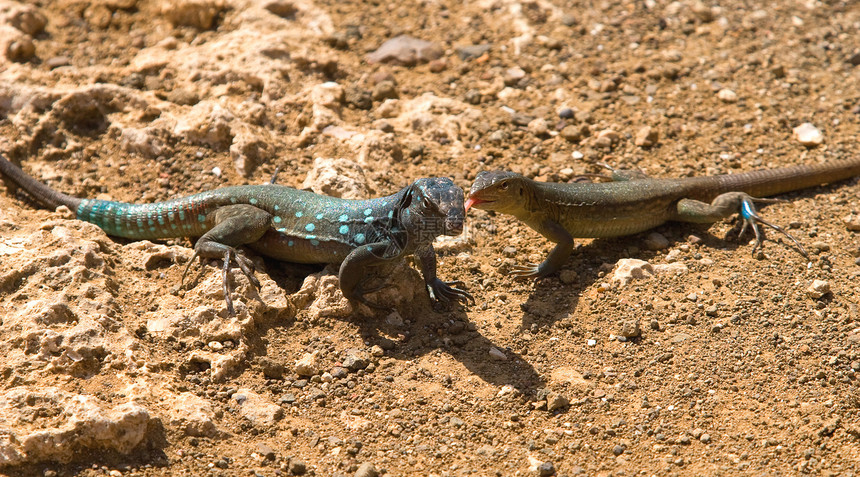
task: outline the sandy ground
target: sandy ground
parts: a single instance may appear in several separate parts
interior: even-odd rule
[[[331,269],[256,259],[265,305],[254,300],[244,277],[234,277],[239,315],[225,314],[219,263],[193,268],[187,292],[176,291],[194,241],[182,237],[154,243],[116,239],[62,211],[46,211],[8,187],[0,191],[0,473],[11,475],[291,475],[348,476],[399,475],[856,475],[860,466],[860,285],[860,184],[856,179],[785,195],[762,214],[793,232],[811,253],[809,263],[775,234],[758,256],[731,219],[706,227],[670,223],[647,233],[611,240],[582,240],[560,274],[538,282],[514,280],[505,274],[513,264],[543,259],[552,245],[512,217],[471,210],[466,236],[438,247],[441,278],[463,280],[478,302],[468,308],[434,309],[410,263],[393,272],[399,287],[383,296],[396,312],[353,310],[339,293]],[[565,181],[601,170],[601,162],[667,177],[709,175],[857,157],[860,145],[860,3],[844,1],[519,1],[515,0],[356,2],[297,0],[128,0],[3,2],[0,9],[0,151],[38,178],[71,195],[139,202],[162,200],[223,186],[266,183],[277,167],[281,184],[365,197],[393,193],[421,176],[449,176],[466,190],[481,169],[510,169],[540,180]],[[627,282],[616,280],[618,261],[640,259],[665,272]],[[400,34],[430,42],[400,56],[379,48]],[[808,121],[821,137],[801,140],[792,130]]]

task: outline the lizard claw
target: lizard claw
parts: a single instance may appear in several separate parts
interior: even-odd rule
[[[447,303],[453,301],[470,305],[475,305],[474,297],[468,292],[460,288],[465,286],[464,282],[458,280],[445,282],[437,278],[432,284],[428,284],[428,289],[431,299],[438,302]]]
[[[544,276],[540,270],[540,264],[536,264],[529,261],[526,265],[514,265],[509,273],[513,277],[518,279],[541,278]]]
[[[742,236],[749,226],[755,234],[756,240],[752,250],[753,255],[763,244],[764,238],[764,234],[761,229],[760,224],[768,227],[781,233],[791,240],[799,252],[805,258],[809,258],[808,254],[798,240],[783,228],[764,219],[758,214],[754,206],[754,202],[770,203],[785,202],[784,200],[778,199],[762,199],[747,197],[742,200],[741,207],[741,216],[743,224],[738,235]]]

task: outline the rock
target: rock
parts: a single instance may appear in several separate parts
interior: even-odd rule
[[[634,140],[634,145],[645,148],[650,147],[654,145],[658,142],[659,138],[659,133],[656,128],[653,128],[649,126],[643,126],[637,133]]]
[[[860,215],[851,214],[843,218],[843,222],[848,230],[857,232],[860,231]]]
[[[705,443],[705,444],[710,443],[711,439],[711,437],[709,434],[705,433],[703,433],[699,438],[700,442]]]
[[[556,470],[552,462],[547,461],[540,464],[537,469],[539,477],[548,477],[552,476],[556,474]]]
[[[347,368],[351,371],[356,371],[366,368],[370,362],[370,354],[364,351],[356,349],[348,349],[346,352],[346,356],[343,360],[343,366]]]
[[[814,280],[811,285],[807,288],[806,292],[807,296],[813,299],[819,299],[832,292],[831,290],[829,282],[822,280]]]
[[[807,122],[798,126],[793,129],[793,135],[800,143],[808,148],[816,147],[824,142],[824,137],[822,132],[812,124]]]
[[[722,101],[726,103],[734,103],[738,101],[738,97],[736,93],[729,89],[723,89],[720,90],[717,94],[718,98]]]
[[[293,19],[298,11],[298,9],[292,1],[286,0],[269,0],[264,4],[264,8],[275,15],[287,19]]]
[[[860,51],[858,51],[848,57],[848,61],[851,65],[856,66],[860,66]]]
[[[544,136],[548,134],[549,130],[546,120],[542,118],[536,118],[528,123],[527,129],[534,135],[539,137]]]
[[[350,86],[345,89],[344,97],[344,101],[357,109],[364,110],[369,110],[373,107],[372,92],[368,90],[355,86]]]
[[[177,88],[167,93],[167,100],[176,104],[183,105],[192,106],[200,101],[199,95],[190,89],[182,88]]]
[[[231,397],[240,407],[240,415],[249,420],[253,425],[267,427],[273,425],[283,417],[283,408],[248,389],[240,389]]]
[[[132,401],[111,407],[92,396],[71,393],[52,387],[35,388],[17,387],[0,394],[0,420],[3,424],[3,437],[0,441],[0,467],[30,465],[45,461],[70,462],[92,453],[114,452],[127,454],[144,442],[150,417],[146,410]]]
[[[513,67],[506,70],[504,74],[503,81],[506,86],[512,86],[516,85],[527,76],[526,72],[521,68],[517,67]]]
[[[508,359],[504,352],[495,347],[490,347],[489,352],[490,357],[497,361],[505,361]]]
[[[9,26],[0,24],[0,50],[8,60],[15,62],[26,62],[35,56],[36,49],[32,38],[16,29]]]
[[[369,63],[387,63],[398,64],[406,66],[413,66],[420,63],[425,63],[441,58],[444,52],[441,46],[434,42],[430,42],[405,35],[400,35],[385,42],[375,51],[366,56]]]
[[[319,157],[314,160],[313,168],[309,171],[301,188],[312,190],[317,193],[347,199],[363,199],[368,197],[371,191],[364,169],[354,161],[343,158],[325,158]]]
[[[620,282],[625,285],[636,279],[646,278],[653,275],[653,267],[646,261],[635,259],[620,259],[617,264],[615,271],[611,280]]]
[[[595,142],[595,146],[606,149],[610,148],[614,145],[617,144],[620,139],[620,135],[615,131],[611,129],[604,129],[599,132]]]
[[[359,147],[358,156],[357,160],[360,165],[386,169],[391,164],[403,160],[403,149],[393,133],[386,133],[379,131],[371,131],[367,133]]]
[[[9,25],[23,33],[32,37],[43,32],[48,22],[47,17],[43,14],[33,5],[15,2],[3,1],[0,5],[0,24],[5,24]]]
[[[559,278],[562,283],[568,285],[573,283],[578,279],[578,274],[575,270],[567,269],[563,269],[559,274]]]
[[[208,146],[216,150],[226,150],[233,141],[233,134],[231,128],[231,123],[235,118],[232,113],[213,101],[205,100],[195,105],[190,112],[178,120],[173,132],[177,136],[192,144]]]
[[[626,338],[634,338],[640,336],[641,332],[640,325],[638,320],[634,319],[635,320],[627,320],[622,323],[621,329],[618,335]]]
[[[259,362],[260,366],[265,377],[271,379],[282,379],[285,372],[285,367],[283,364],[272,359],[263,357]]]
[[[294,475],[304,475],[307,471],[307,467],[304,461],[297,459],[291,459],[289,466],[289,471]]]
[[[361,464],[355,474],[355,477],[378,477],[379,473],[373,464],[369,462],[364,462],[366,463]]]
[[[293,368],[293,371],[300,376],[304,376],[307,377],[319,374],[322,368],[322,362],[320,357],[319,359],[319,351],[313,351],[315,352],[305,354],[297,360]]]
[[[246,128],[242,128],[235,136],[229,150],[235,167],[238,173],[244,177],[249,178],[259,165],[267,161],[273,152],[268,139],[258,135]]]
[[[560,131],[560,135],[566,140],[570,142],[578,142],[587,136],[588,127],[584,125],[579,126],[569,125],[565,127]],[[584,131],[586,132],[584,135]]]
[[[467,61],[480,57],[486,53],[491,50],[491,45],[487,44],[482,44],[478,45],[472,45],[462,46],[456,47],[455,51],[461,60]]]
[[[121,128],[119,143],[122,149],[131,154],[136,154],[146,158],[155,158],[161,155],[165,152],[165,143],[160,136],[168,131],[158,130],[151,127],[140,129],[131,127]]]
[[[202,30],[207,30],[215,27],[215,22],[223,13],[227,9],[227,5],[221,0],[162,0],[161,13],[173,26],[187,26],[196,28]]]
[[[553,392],[549,392],[546,397],[547,405],[546,403],[547,411],[551,412],[568,406],[570,402],[568,398],[560,394]]]
[[[656,251],[665,249],[669,247],[669,242],[667,238],[661,234],[657,232],[650,232],[643,242],[648,250]]]
[[[392,81],[382,81],[374,86],[371,95],[372,101],[382,101],[388,99],[397,99],[399,95],[397,89],[396,84]]]
[[[215,438],[219,433],[213,421],[213,410],[210,402],[189,392],[183,392],[178,395],[167,408],[168,416],[167,425],[187,436]]]

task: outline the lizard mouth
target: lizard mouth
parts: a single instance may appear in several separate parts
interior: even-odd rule
[[[474,206],[480,204],[494,202],[492,201],[484,200],[475,198],[474,196],[469,196],[471,197],[468,197],[465,203],[465,210],[467,213],[469,209]]]

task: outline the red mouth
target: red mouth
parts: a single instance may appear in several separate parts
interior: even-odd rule
[[[487,202],[489,202],[484,200],[473,198],[475,197],[471,196],[469,197],[468,197],[465,203],[465,210],[467,213],[469,209],[475,205]]]

